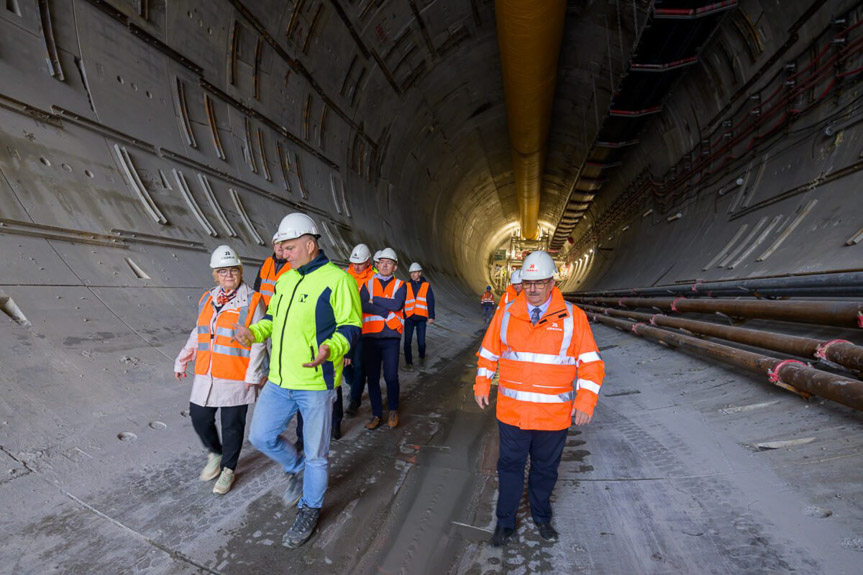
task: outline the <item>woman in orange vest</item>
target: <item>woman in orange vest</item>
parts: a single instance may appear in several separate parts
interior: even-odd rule
[[[266,311],[262,296],[243,282],[241,261],[234,250],[223,244],[212,253],[210,265],[217,285],[203,294],[198,303],[198,320],[185,345],[175,360],[174,371],[178,382],[186,377],[186,365],[194,360],[195,368],[190,403],[190,416],[195,430],[208,453],[208,460],[200,475],[200,480],[207,481],[219,477],[212,492],[222,495],[230,490],[235,478],[235,471],[243,442],[248,405],[256,401],[259,385],[265,377],[262,366],[267,351],[264,344],[245,346],[234,340],[234,331],[237,324],[248,326],[264,317]],[[221,410],[222,438],[220,442],[215,422],[216,410]]]

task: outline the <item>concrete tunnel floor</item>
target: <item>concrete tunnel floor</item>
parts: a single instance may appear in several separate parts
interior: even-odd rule
[[[234,490],[222,497],[212,494],[212,483],[196,479],[205,458],[187,416],[188,386],[175,385],[172,402],[155,401],[136,418],[120,417],[76,443],[50,446],[36,453],[0,453],[6,470],[0,484],[2,507],[0,573],[461,573],[465,574],[530,573],[658,574],[669,573],[858,573],[863,541],[860,473],[863,447],[862,414],[819,399],[805,401],[754,376],[688,356],[601,325],[592,326],[608,371],[593,423],[570,431],[553,500],[560,541],[551,545],[540,540],[523,500],[516,541],[501,551],[486,544],[495,523],[497,433],[493,409],[482,412],[473,402],[474,354],[483,331],[478,319],[451,317],[429,329],[429,358],[413,371],[402,370],[402,424],[396,429],[364,430],[370,412],[366,398],[358,417],[344,420],[344,437],[332,444],[331,481],[318,531],[304,547],[291,551],[279,545],[296,512],[280,503],[285,478],[275,465],[247,444],[242,453]],[[8,413],[1,429],[6,445],[16,426],[16,414]]]

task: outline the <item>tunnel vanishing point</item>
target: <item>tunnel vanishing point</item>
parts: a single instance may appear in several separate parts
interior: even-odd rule
[[[863,546],[860,477],[863,337],[863,5],[844,0],[3,0],[0,7],[0,459],[0,531],[7,542],[0,573],[259,572],[301,567],[316,572],[563,572],[604,573],[850,573]],[[411,261],[421,262],[441,308],[428,345],[439,362],[405,376],[409,414],[398,442],[351,428],[334,451],[331,510],[309,550],[293,555],[278,546],[284,511],[277,512],[276,473],[247,446],[250,469],[225,504],[198,490],[189,458],[198,451],[184,405],[186,390],[170,380],[171,363],[193,322],[197,297],[212,283],[207,254],[220,243],[234,246],[251,274],[271,252],[270,239],[282,217],[297,210],[316,220],[326,255],[343,268],[355,243],[397,251],[402,280]],[[557,487],[562,537],[555,552],[537,551],[528,542],[497,561],[483,543],[493,514],[495,448],[491,415],[471,409],[471,365],[480,334],[479,293],[490,284],[499,295],[528,252],[539,248],[554,256],[559,288],[589,314],[610,372],[593,427],[583,431]],[[579,504],[608,492],[645,505],[628,511],[600,502],[587,519]],[[763,506],[715,497],[758,478]],[[685,502],[647,484],[674,480]],[[688,442],[676,464],[668,440]],[[716,483],[690,488],[702,468]],[[566,539],[565,516],[584,539]],[[624,491],[622,482],[638,478],[640,494]],[[720,465],[700,452],[723,452]]]

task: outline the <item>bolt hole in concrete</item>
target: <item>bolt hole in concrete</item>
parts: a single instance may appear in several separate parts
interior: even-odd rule
[[[44,165],[48,167],[52,166],[51,165],[51,162],[46,158],[44,157],[40,157],[39,161]]]
[[[5,314],[13,321],[19,325],[26,327],[29,327],[31,324],[12,298],[0,289],[0,309]]]
[[[68,172],[72,172],[72,167],[69,165],[65,163],[62,163],[61,166],[64,170]]]
[[[180,412],[180,415],[183,417],[188,417],[189,415],[189,411],[185,410],[184,410]]]
[[[163,422],[159,421],[153,421],[149,423],[149,427],[155,430],[163,430],[167,429],[167,425]]]
[[[123,80],[122,76],[118,75],[117,77],[117,81],[121,84],[124,84],[124,78]]]
[[[137,440],[137,435],[131,432],[122,432],[117,435],[117,437],[120,441],[129,442]]]

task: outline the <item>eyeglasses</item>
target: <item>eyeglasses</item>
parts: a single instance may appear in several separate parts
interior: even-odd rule
[[[240,271],[240,268],[233,267],[235,268],[221,268],[217,270],[217,274],[221,277],[224,277],[230,275],[239,275]]]
[[[549,282],[554,280],[548,279],[544,280],[539,280],[535,281],[523,280],[522,285],[524,289],[540,289],[546,286]]]

